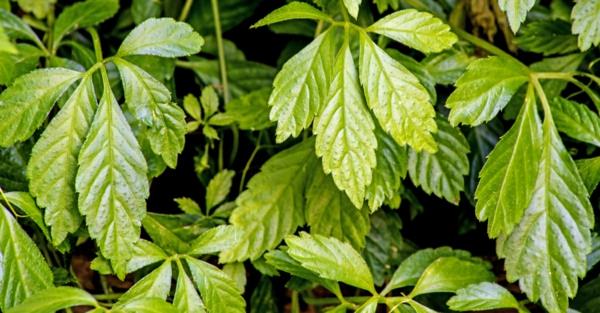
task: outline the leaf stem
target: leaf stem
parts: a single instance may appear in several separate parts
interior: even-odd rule
[[[182,9],[181,13],[179,17],[179,21],[184,21],[186,20],[188,16],[193,3],[193,0],[186,0],[186,1]]]
[[[540,99],[544,113],[544,118],[548,120],[552,123],[553,123],[553,121],[550,107],[549,102],[546,95],[544,90],[538,79],[534,74],[530,78],[531,83],[533,86]]]
[[[239,189],[239,193],[243,192],[243,188],[245,183],[246,176],[250,166],[258,152],[261,148],[261,141],[263,133],[262,131],[261,131],[258,136],[255,148],[251,154],[243,170],[240,182]]]
[[[211,3],[214,21],[215,28],[215,32],[217,43],[219,64],[221,79],[222,86],[223,90],[225,103],[228,103],[230,100],[229,88],[227,74],[227,69],[224,51],[224,48],[222,36],[222,32],[218,2],[218,0],[211,0]]]
[[[513,57],[513,56],[492,44],[457,27],[452,27],[452,31],[462,39],[494,55],[506,58],[514,61],[525,68],[529,68],[527,66],[517,59]]]

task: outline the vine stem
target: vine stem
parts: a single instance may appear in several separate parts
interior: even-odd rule
[[[211,4],[213,13],[215,32],[217,43],[219,64],[221,79],[222,86],[223,90],[225,103],[228,103],[230,100],[229,87],[227,75],[227,69],[224,51],[224,48],[222,36],[222,31],[220,19],[220,15],[218,3],[218,0],[211,0]]]
[[[188,16],[193,3],[193,0],[186,0],[186,1],[182,9],[181,13],[179,17],[179,21],[184,21],[186,20]]]

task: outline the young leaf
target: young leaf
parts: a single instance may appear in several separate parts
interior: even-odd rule
[[[182,151],[184,146],[186,129],[185,114],[181,108],[171,101],[171,96],[169,90],[161,83],[149,74],[137,66],[120,58],[116,58],[114,62],[117,66],[121,75],[127,105],[130,109],[137,119],[141,120],[148,128],[147,134],[152,150],[157,154],[161,155],[166,164],[172,168],[176,167],[178,154]]]
[[[241,291],[237,287],[234,281],[226,274],[211,264],[187,256],[185,259],[188,265],[194,281],[201,295],[207,309],[209,313],[223,312],[240,313],[245,313],[245,299],[240,295]]]
[[[511,60],[494,56],[472,62],[468,67],[467,72],[456,82],[456,89],[447,99],[446,106],[451,109],[449,116],[449,120],[453,126],[461,123],[475,126],[490,120],[496,116],[498,112],[506,106],[512,97],[518,90],[521,85],[528,81],[528,72],[527,68]]]
[[[359,8],[362,1],[363,0],[343,0],[344,5],[348,11],[349,14],[356,19],[358,16]]]
[[[255,28],[272,24],[295,19],[312,19],[324,21],[331,21],[331,17],[312,6],[303,2],[294,1],[284,6],[279,8],[268,14],[268,15],[251,26],[251,28]]]
[[[21,19],[10,12],[4,9],[0,8],[0,27],[2,27],[8,36],[15,39],[26,39],[30,40],[34,42],[40,46],[43,46],[43,44],[33,30]]]
[[[34,132],[44,121],[53,106],[58,99],[68,88],[71,84],[81,77],[81,73],[76,71],[60,68],[52,69],[40,69],[20,77],[7,89],[0,94],[0,119],[3,121],[0,124],[0,146],[7,147],[19,141],[22,141],[30,137]]]
[[[375,150],[377,146],[377,141],[373,131],[375,126],[365,105],[352,55],[348,44],[344,44],[336,58],[334,69],[335,75],[330,88],[328,100],[314,124],[314,132],[316,136],[316,155],[322,158],[323,168],[326,174],[331,174],[338,188],[346,193],[354,205],[358,208],[362,208],[367,186],[372,182],[372,170],[376,164]]]
[[[437,147],[432,135],[438,130],[434,120],[435,110],[431,104],[429,94],[416,77],[400,63],[392,58],[380,48],[365,34],[360,34],[360,78],[368,105],[373,111],[383,129],[389,133],[401,145],[407,144],[417,151],[424,150],[435,153]]]
[[[323,278],[339,281],[374,293],[375,291],[372,277],[368,267],[364,260],[357,251],[353,249],[351,245],[342,242],[334,238],[329,238],[318,235],[313,235],[303,232],[299,236],[288,236],[285,241],[289,248],[288,253],[290,256],[302,264],[302,266],[317,273]]]
[[[0,203],[0,309],[4,312],[32,296],[39,291],[47,289],[53,286],[53,273],[35,244],[10,213]]]
[[[152,18],[145,21],[132,30],[122,43],[116,55],[121,57],[129,55],[152,55],[171,58],[191,55],[199,52],[203,43],[203,39],[199,34],[193,31],[192,27],[185,23],[176,21],[171,18]]]
[[[497,284],[488,282],[484,282],[477,284],[473,284],[457,291],[456,295],[449,299],[448,303],[447,303],[451,310],[458,311],[476,311],[513,308],[518,310],[521,313],[529,312],[525,309],[521,308],[520,304],[508,290]]]
[[[77,29],[96,25],[108,19],[117,13],[119,6],[119,0],[87,0],[82,2],[78,2],[64,9],[57,19],[54,25],[53,38],[53,47],[57,48],[64,36]]]
[[[571,18],[573,19],[572,32],[579,35],[578,40],[579,48],[583,51],[587,50],[591,47],[600,45],[600,0],[589,0],[585,1],[581,0],[576,2],[571,14]]]
[[[521,23],[525,21],[527,14],[532,8],[536,2],[535,0],[499,0],[498,4],[501,10],[506,12],[509,24],[511,29],[515,33],[519,30]]]
[[[256,174],[248,183],[248,189],[238,196],[236,202],[238,206],[231,215],[230,221],[240,232],[239,242],[229,249],[224,251],[220,254],[220,261],[224,263],[249,259],[255,260],[266,250],[274,248],[285,236],[293,232],[296,228],[304,223],[304,190],[309,166],[314,166],[317,160],[314,156],[314,140],[307,140],[300,144],[276,154],[263,165],[260,173]]]
[[[295,137],[299,135],[301,131],[309,126],[325,101],[328,94],[328,89],[331,83],[333,66],[335,62],[335,42],[334,31],[329,30],[318,36],[315,40],[286,62],[272,84],[274,88],[269,99],[269,106],[271,106],[270,119],[277,122],[277,141],[282,142],[291,136]]]
[[[168,256],[163,249],[151,242],[144,239],[139,239],[136,243],[133,250],[133,257],[129,261],[127,265],[127,272],[130,273],[149,265],[166,260]]]
[[[359,209],[355,208],[344,192],[341,191],[337,188],[330,175],[325,175],[321,167],[317,166],[313,166],[314,170],[307,183],[305,217],[306,221],[310,228],[312,234],[316,234],[334,237],[351,244],[357,249],[364,247],[365,241],[365,237],[369,230],[370,225],[368,212],[365,208]]]
[[[181,210],[187,214],[200,215],[202,214],[201,208],[199,206],[197,202],[196,202],[192,199],[186,197],[183,197],[179,198],[175,198],[174,200],[178,205]]]
[[[180,312],[195,313],[206,313],[204,305],[194,286],[193,282],[191,280],[188,276],[180,262],[178,262],[178,267],[179,271],[176,288],[174,296],[173,303],[177,308]]]
[[[411,297],[427,293],[444,292],[454,292],[471,284],[487,281],[493,281],[495,278],[494,274],[482,262],[471,262],[455,257],[441,257],[429,265],[425,270],[417,282],[414,288],[410,293]]]
[[[40,206],[45,208],[45,221],[51,228],[53,245],[57,246],[66,239],[67,234],[75,232],[80,226],[82,218],[77,207],[77,199],[75,191],[75,184],[77,169],[77,160],[80,150],[93,118],[97,103],[96,97],[91,76],[84,78],[69,98],[61,110],[52,120],[34,146],[32,151],[27,170],[30,192],[37,198],[37,202]]]
[[[149,192],[149,187],[146,162],[138,144],[109,86],[105,85],[103,95],[78,159],[79,167],[76,179],[76,190],[79,195],[78,205],[81,213],[85,216],[91,238],[95,239],[99,246],[103,256],[111,260],[114,268],[120,276],[125,276],[122,267],[131,256],[134,245],[139,238],[141,221],[145,214],[145,201]]]
[[[119,313],[180,313],[173,305],[169,303],[164,300],[157,298],[138,298],[133,300],[125,302],[120,301],[115,304],[110,312]]]
[[[578,171],[581,176],[582,180],[586,186],[589,194],[591,194],[596,188],[600,182],[600,157],[576,160]]]
[[[551,102],[552,114],[553,118],[559,131],[563,132],[570,137],[580,141],[589,143],[594,145],[600,147],[600,116],[591,110],[587,106],[562,98],[556,98]]]
[[[523,50],[532,52],[541,53],[545,55],[562,54],[572,52],[577,50],[577,37],[571,34],[570,29],[570,23],[559,20],[540,20],[526,24],[521,31],[519,36],[515,39],[515,43]]]
[[[171,262],[172,261],[168,260],[137,282],[124,294],[119,299],[119,301],[129,301],[134,299],[147,298],[159,298],[165,300],[167,297],[171,288],[172,271]]]
[[[401,187],[401,179],[406,177],[408,162],[408,158],[407,149],[398,145],[396,141],[389,135],[377,128],[375,134],[378,141],[378,148],[376,152],[377,164],[373,172],[373,178],[371,183],[367,188],[366,193],[366,197],[371,212],[377,210],[385,201],[393,198],[399,191]]]
[[[369,32],[373,32],[390,38],[410,47],[425,53],[438,52],[450,48],[457,40],[457,36],[450,31],[450,27],[434,16],[430,13],[422,12],[412,9],[405,9],[393,13],[384,17],[365,29]]]
[[[69,308],[76,306],[99,306],[95,298],[84,290],[77,288],[63,286],[61,287],[54,287],[39,292],[28,298],[20,304],[6,311],[8,313],[47,313]]]
[[[235,172],[231,170],[223,170],[215,175],[208,184],[206,192],[206,206],[208,210],[223,202],[229,193],[231,188],[232,182]]]
[[[273,126],[273,122],[269,118],[269,109],[268,100],[272,90],[271,88],[262,88],[232,100],[225,105],[226,109],[226,115],[238,124],[239,128],[243,130],[261,130]]]
[[[0,53],[18,54],[18,51],[15,45],[9,39],[1,25],[0,26]]]
[[[460,200],[460,192],[464,190],[464,175],[468,174],[469,170],[469,162],[467,156],[470,148],[466,139],[459,129],[452,127],[445,119],[436,119],[439,129],[434,138],[438,145],[438,152],[431,154],[423,151],[419,152],[409,149],[408,168],[411,179],[416,186],[420,186],[426,193],[430,194],[433,192],[436,196],[441,197],[454,204],[458,204]]]
[[[492,239],[504,234],[509,234],[513,228],[520,220],[529,203],[534,191],[538,170],[537,165],[541,157],[542,139],[542,126],[537,112],[533,87],[530,86],[523,106],[517,120],[507,133],[503,136],[489,155],[480,174],[480,181],[475,192],[477,218],[481,221],[488,220],[488,234]]]
[[[189,254],[198,255],[209,254],[225,250],[238,243],[240,234],[234,226],[228,225],[222,225],[210,229],[201,234],[198,238],[191,243],[191,249]]]
[[[544,135],[541,162],[535,190],[531,201],[520,223],[509,236],[501,238],[497,246],[497,254],[506,259],[507,279],[512,282],[519,279],[521,288],[533,302],[540,299],[545,308],[552,313],[565,312],[568,305],[568,298],[575,295],[578,284],[578,277],[583,277],[586,272],[586,254],[591,250],[591,238],[590,229],[594,223],[592,209],[585,186],[581,180],[575,164],[563,144],[550,117],[546,117],[543,126]]]

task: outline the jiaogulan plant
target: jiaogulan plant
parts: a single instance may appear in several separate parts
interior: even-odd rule
[[[447,312],[600,313],[600,237],[595,215],[599,205],[600,155],[600,0],[83,0],[0,0],[0,313],[94,312],[167,313],[260,313],[375,312],[416,313]]]

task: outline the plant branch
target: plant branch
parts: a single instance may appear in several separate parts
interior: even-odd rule
[[[184,21],[186,20],[188,16],[193,3],[193,0],[186,0],[186,1],[182,9],[181,13],[179,17],[179,21]]]

